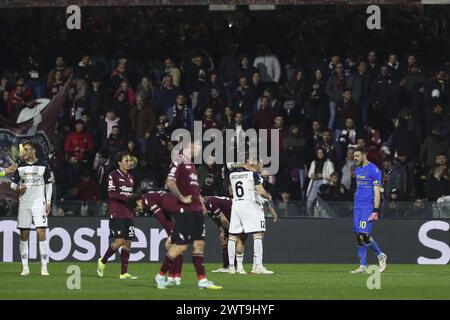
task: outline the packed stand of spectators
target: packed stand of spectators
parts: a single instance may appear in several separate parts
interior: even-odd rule
[[[98,15],[87,9],[82,31],[70,32],[65,29],[63,16],[57,14],[47,22],[23,9],[13,23],[0,22],[0,36],[3,46],[0,56],[0,114],[15,121],[22,108],[29,107],[32,99],[55,96],[71,75],[72,81],[69,96],[56,124],[50,161],[56,178],[58,198],[88,201],[106,198],[106,175],[114,166],[114,154],[127,149],[133,157],[133,173],[140,188],[162,188],[170,163],[170,153],[174,145],[170,138],[173,130],[179,128],[193,130],[194,120],[203,120],[202,128],[234,129],[238,132],[249,128],[279,130],[281,167],[277,175],[265,177],[265,186],[277,202],[286,203],[293,200],[305,202],[310,213],[318,196],[327,201],[350,201],[355,190],[353,152],[356,147],[368,147],[368,159],[383,170],[383,198],[388,201],[410,200],[433,201],[450,193],[449,166],[450,112],[450,42],[444,21],[450,17],[442,10],[393,7],[393,19],[386,21],[382,31],[366,31],[363,12],[355,18],[355,12],[335,14],[332,7],[277,11],[270,15],[238,11],[229,22],[220,14],[200,15],[188,9],[130,8],[105,9],[109,15]],[[201,189],[205,195],[226,195],[226,169],[210,158],[198,168]]]

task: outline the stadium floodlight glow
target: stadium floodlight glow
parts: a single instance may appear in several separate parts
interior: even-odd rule
[[[268,11],[275,10],[276,7],[275,4],[249,4],[249,10],[252,11]]]
[[[210,4],[209,7],[209,11],[235,11],[236,9],[236,5],[222,4]]]

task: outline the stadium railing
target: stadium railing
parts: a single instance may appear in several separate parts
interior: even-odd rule
[[[353,202],[349,201],[325,201],[320,198],[308,210],[305,202],[298,201],[280,202],[275,202],[274,207],[280,218],[318,218],[325,219],[348,218],[352,217],[353,213]],[[450,202],[422,202],[412,201],[390,202],[385,201],[382,205],[382,218],[404,219],[413,218],[450,218]],[[53,216],[58,216],[75,217],[86,216],[107,217],[107,201],[94,201],[90,202],[76,201],[58,201],[53,204],[52,213]],[[18,202],[8,201],[0,207],[0,216],[16,217],[18,210]],[[266,209],[266,218],[272,217]],[[147,213],[142,216],[148,216]]]

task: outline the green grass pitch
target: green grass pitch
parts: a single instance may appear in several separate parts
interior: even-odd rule
[[[348,273],[356,266],[340,264],[267,264],[268,268],[276,272],[272,275],[237,275],[207,273],[208,278],[223,286],[224,290],[197,290],[195,273],[191,263],[186,263],[183,268],[183,279],[181,287],[158,290],[153,284],[153,278],[160,265],[155,263],[130,263],[129,272],[139,277],[139,280],[119,280],[120,265],[116,263],[108,263],[104,279],[97,276],[95,263],[77,263],[81,270],[81,290],[69,290],[66,285],[67,279],[70,275],[65,272],[71,263],[54,263],[49,264],[50,277],[40,277],[40,263],[30,263],[31,274],[26,277],[20,277],[21,263],[0,263],[0,300],[9,299],[160,299],[168,300],[173,299],[187,300],[204,299],[220,300],[225,299],[237,300],[250,299],[276,300],[303,299],[450,299],[450,266],[390,265],[381,276],[381,288],[369,290],[367,286],[368,275]],[[221,266],[218,264],[206,264],[207,271]],[[245,265],[247,271],[250,265]]]

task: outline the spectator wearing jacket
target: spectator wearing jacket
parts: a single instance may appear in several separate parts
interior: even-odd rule
[[[142,154],[146,154],[147,150],[147,142],[151,135],[154,131],[156,123],[156,117],[153,108],[149,105],[145,104],[144,99],[141,95],[136,98],[136,105],[131,108],[129,115],[130,124],[135,136],[136,136],[139,147]]]
[[[357,120],[359,110],[358,107],[352,98],[352,94],[350,90],[347,89],[343,91],[342,97],[339,101],[336,106],[336,114],[334,127],[336,131],[335,136],[339,137],[342,130],[345,129],[345,125],[346,119],[353,119],[353,122]]]
[[[51,87],[52,83],[56,82],[55,81],[55,75],[57,71],[63,72],[62,73],[64,83],[70,76],[73,72],[73,68],[69,67],[65,63],[64,57],[60,56],[57,56],[55,61],[55,65],[50,71],[48,74],[47,79],[47,88]]]
[[[108,94],[107,90],[102,84],[99,78],[94,77],[91,84],[87,90],[86,94],[84,99],[87,110],[93,115],[93,120],[95,124],[98,124],[101,119],[103,119],[105,113],[110,106],[110,98]]]
[[[329,99],[329,116],[328,127],[331,131],[334,129],[336,113],[336,106],[341,98],[345,88],[346,88],[346,78],[344,72],[344,67],[342,63],[338,63],[335,68],[335,72],[328,79],[326,85],[326,93]]]
[[[239,59],[239,67],[237,77],[238,75],[238,77],[239,82],[242,77],[245,77],[247,81],[247,84],[251,83],[253,74],[258,73],[258,69],[251,65],[249,56],[246,54],[242,54]]]
[[[385,199],[389,199],[391,193],[394,189],[398,192],[400,199],[405,199],[407,196],[407,192],[408,174],[406,168],[395,161],[393,161],[391,157],[386,157],[383,161],[383,195]]]
[[[361,112],[359,117],[362,121],[363,125],[367,124],[368,119],[369,103],[369,97],[371,82],[370,76],[367,72],[367,66],[366,62],[362,61],[357,65],[357,71],[350,75],[348,79],[347,86],[348,90],[350,90],[352,94],[353,100],[360,108]]]
[[[192,109],[195,110],[197,106],[198,102],[198,96],[203,86],[207,84],[207,79],[208,69],[206,64],[201,53],[196,53],[193,57],[191,63],[190,63],[186,72],[186,81],[185,83],[186,91],[189,96],[191,100]]]
[[[260,44],[257,48],[257,52],[258,54],[253,63],[253,65],[258,71],[261,76],[261,81],[269,85],[278,84],[280,80],[281,74],[281,70],[280,63],[276,55],[270,52],[270,50],[264,44]]]
[[[205,111],[206,107],[212,107],[214,111],[214,114],[223,114],[223,110],[227,103],[227,98],[224,86],[220,84],[219,78],[217,73],[213,72],[210,75],[208,83],[203,86],[200,90],[198,97],[198,107],[197,109],[199,113]],[[197,119],[200,117],[196,117]]]
[[[176,99],[176,103],[172,107],[167,110],[167,115],[169,123],[173,130],[180,128],[186,129],[190,131],[193,130],[194,122],[193,114],[192,113],[192,109],[186,104],[184,94],[179,94]]]
[[[79,162],[83,162],[84,163],[88,161],[92,155],[93,149],[93,140],[92,136],[88,133],[84,131],[84,122],[81,120],[77,120],[75,123],[75,131],[69,133],[65,141],[64,147],[64,151],[69,154],[73,154]]]
[[[435,201],[442,196],[446,196],[450,195],[450,182],[447,176],[445,176],[443,168],[439,166],[435,166],[433,170],[433,174],[428,178],[425,185],[426,195],[428,201]]]
[[[164,75],[169,75],[171,76],[173,81],[173,85],[177,87],[180,85],[181,73],[180,69],[176,66],[172,58],[169,57],[164,60]]]
[[[308,186],[306,195],[307,201],[307,214],[312,217],[313,213],[313,207],[315,202],[317,198],[318,192],[321,185],[328,182],[331,176],[334,171],[334,166],[332,161],[327,158],[326,154],[323,148],[316,149],[315,158],[310,165],[308,176],[310,180]]]
[[[316,69],[314,73],[313,78],[309,83],[306,89],[308,95],[307,100],[305,107],[305,116],[313,121],[318,121],[322,127],[328,126],[329,104],[328,97],[326,93],[326,83],[323,77],[323,73],[320,69]]]

